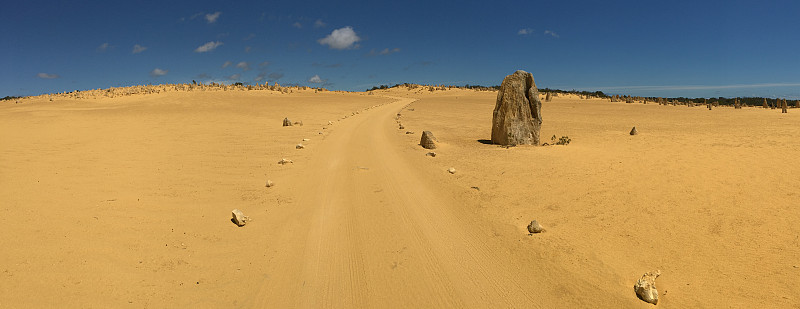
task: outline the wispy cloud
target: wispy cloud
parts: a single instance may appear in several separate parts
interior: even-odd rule
[[[38,78],[45,79],[55,79],[60,77],[60,76],[56,74],[42,73],[38,73],[37,76]]]
[[[327,24],[322,21],[321,19],[317,19],[314,23],[314,27],[317,28],[321,28],[326,26]]]
[[[241,74],[237,74],[239,73],[235,74],[234,74],[228,77],[228,79],[233,80],[239,80],[241,78]]]
[[[96,48],[97,51],[100,52],[104,52],[108,50],[108,49],[112,47],[107,41]]]
[[[244,52],[246,53],[250,53],[252,51],[252,47],[251,46],[247,46],[244,48]]]
[[[300,22],[296,22],[291,25],[296,28],[301,29],[303,28],[303,26]]]
[[[159,68],[154,68],[150,73],[151,76],[155,78],[166,75],[168,72],[168,70],[164,70]]]
[[[267,74],[266,72],[261,72],[255,77],[254,81],[258,82],[264,80],[266,78]]]
[[[252,33],[247,36],[248,37],[243,38],[243,41],[246,41],[254,38],[257,36],[253,33]]]
[[[247,71],[250,70],[250,66],[248,62],[242,61],[237,64],[236,67],[242,69],[243,71]]]
[[[208,79],[212,78],[212,76],[206,73],[202,73],[195,76],[199,79]]]
[[[262,69],[267,67],[268,65],[269,67],[270,62],[266,61],[262,61],[264,62],[259,63],[259,68],[263,68]]]
[[[370,50],[370,52],[366,54],[365,55],[365,56],[370,57],[381,55],[389,55],[395,53],[400,52],[400,48],[394,48],[392,49],[386,48],[380,51],[379,51],[375,49]]]
[[[223,69],[228,67],[228,66],[232,65],[232,62],[230,61],[226,61],[222,64],[221,68],[223,68]]]
[[[208,23],[215,23],[219,17],[221,13],[222,12],[217,11],[217,12],[210,14],[205,14],[205,18]]]
[[[550,30],[545,30],[544,33],[545,35],[549,35],[556,38],[559,38],[560,36],[554,32]]]
[[[223,45],[223,43],[219,41],[211,41],[202,45],[195,49],[195,52],[201,53],[211,51],[215,49],[221,45]]]
[[[355,43],[361,40],[352,27],[348,26],[342,28],[333,30],[331,34],[330,34],[324,38],[318,40],[319,44],[324,45],[328,45],[332,49],[336,49],[341,50],[357,48],[360,46]]]
[[[399,48],[395,48],[391,49],[386,48],[379,53],[381,55],[388,55],[390,54],[399,52],[400,50]]]
[[[273,72],[275,73],[271,73],[267,76],[269,82],[273,82],[278,80],[285,76],[283,75],[285,74],[281,73]]]
[[[135,44],[133,47],[132,53],[135,54],[140,53],[144,51],[149,48],[139,45],[140,44]]]
[[[533,29],[528,28],[525,28],[518,30],[517,34],[520,35],[528,35],[533,33]]]

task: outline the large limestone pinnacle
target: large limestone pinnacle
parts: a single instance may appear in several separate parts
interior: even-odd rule
[[[495,108],[493,114],[493,122],[491,139],[492,143],[502,145],[540,145],[540,130],[542,121],[541,110],[541,101],[532,74],[524,71],[519,70],[504,79],[498,94]]]

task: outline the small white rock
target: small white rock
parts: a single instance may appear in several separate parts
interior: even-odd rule
[[[293,161],[285,158],[283,158],[277,163],[280,164],[284,165],[286,164],[293,163]]]
[[[266,187],[273,187],[274,185],[274,184],[271,180],[267,180],[266,185]]]
[[[245,225],[249,220],[250,222],[250,218],[244,215],[242,211],[235,208],[232,212],[232,218],[235,224],[236,224],[241,227]]]
[[[456,173],[456,169],[451,167],[451,168],[448,169],[448,172],[452,174],[455,174]]]
[[[309,138],[305,138],[301,141],[310,141],[310,139]]]

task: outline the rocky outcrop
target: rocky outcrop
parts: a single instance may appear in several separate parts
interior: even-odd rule
[[[630,130],[630,135],[637,135],[638,133],[638,129],[637,131],[636,127],[633,127],[631,131]]]
[[[518,69],[514,74],[507,76],[503,81],[497,97],[496,104],[493,114],[493,119],[491,139],[492,143],[502,145],[540,145],[540,130],[542,121],[541,110],[541,101],[532,74]]]
[[[530,222],[530,223],[527,227],[528,231],[532,234],[536,233],[540,233],[544,231],[544,228],[539,224],[537,220],[534,220]]]
[[[420,143],[421,146],[426,149],[436,149],[436,144],[434,143],[438,141],[433,135],[430,131],[429,131],[423,131]]]
[[[635,293],[640,299],[646,302],[656,305],[658,302],[658,292],[655,285],[655,281],[658,276],[660,276],[660,271],[656,270],[655,272],[645,273],[642,278],[638,280],[634,286]]]
[[[241,210],[235,209],[232,212],[232,221],[238,226],[244,226],[250,219],[249,217],[245,216]]]
[[[291,121],[290,121],[287,116],[283,121],[283,126],[291,126],[293,125]]]

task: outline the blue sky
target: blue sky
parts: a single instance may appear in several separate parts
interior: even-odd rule
[[[0,95],[26,95],[152,83],[225,82],[297,84],[343,90],[363,90],[376,85],[402,83],[495,85],[519,68],[533,73],[539,87],[590,90],[648,96],[726,97],[739,96],[761,96],[800,99],[800,1],[501,1],[461,1],[457,2],[409,1],[318,2],[314,1],[33,1],[7,1],[0,5]]]

